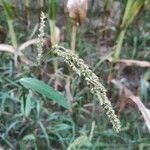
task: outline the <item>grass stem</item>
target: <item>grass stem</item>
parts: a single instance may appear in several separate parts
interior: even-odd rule
[[[51,34],[51,39],[52,45],[53,47],[56,43],[57,45],[56,40],[56,31],[55,33],[56,25],[56,20],[54,19],[49,19],[50,30]],[[58,67],[58,65],[57,61],[54,61],[54,65],[53,63],[54,67],[54,71],[56,72]]]
[[[71,41],[71,49],[74,53],[75,51],[76,44],[76,40],[77,26],[75,25],[73,25],[72,28]]]

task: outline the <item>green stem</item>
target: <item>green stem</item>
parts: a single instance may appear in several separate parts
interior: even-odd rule
[[[9,19],[11,20],[7,20],[9,31],[11,39],[12,44],[15,49],[17,46],[17,41],[15,31],[14,32],[13,20]]]
[[[17,40],[14,28],[13,21],[13,15],[12,4],[11,3],[7,1],[1,0],[4,10],[6,17],[9,30],[10,38],[11,38],[11,42],[14,48],[16,49],[17,47]],[[17,55],[15,53],[14,59],[16,67],[17,65]]]
[[[11,39],[11,42],[14,48],[16,49],[17,47],[17,41],[15,31],[14,32],[13,20],[9,19],[10,20],[7,20],[9,31]],[[17,56],[15,53],[14,58],[15,66],[17,66]]]
[[[108,81],[109,83],[111,79],[112,79],[114,75],[114,70],[116,62],[119,60],[120,55],[123,42],[126,31],[126,29],[123,29],[119,34],[117,41],[117,45],[115,46],[115,50],[113,55],[112,62],[109,75]]]
[[[57,42],[56,39],[56,32],[55,31],[56,27],[55,23],[56,25],[56,20],[54,19],[49,19],[50,30],[51,34],[51,38],[52,46],[53,46],[58,43],[55,42]],[[58,69],[58,65],[57,61],[54,61],[54,69],[56,73],[57,67]]]
[[[120,56],[122,46],[125,35],[126,31],[126,29],[123,29],[120,33],[118,37],[117,42],[116,48],[114,52],[113,61],[114,62],[118,61]]]

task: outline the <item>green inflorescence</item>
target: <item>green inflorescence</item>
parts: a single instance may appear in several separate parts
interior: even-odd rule
[[[38,63],[40,59],[41,59],[43,46],[44,45],[44,41],[45,31],[44,33],[45,21],[46,17],[44,13],[42,11],[41,13],[40,20],[40,24],[38,38],[37,48],[38,52]]]
[[[71,67],[73,71],[75,71],[78,75],[83,76],[87,84],[90,88],[91,93],[96,96],[96,97],[100,103],[113,126],[114,129],[118,132],[120,131],[121,125],[120,121],[117,117],[111,105],[111,103],[108,99],[106,94],[106,90],[99,80],[99,79],[96,75],[96,74],[92,72],[89,68],[84,62],[83,60],[79,58],[77,54],[74,53],[69,50],[68,50],[63,47],[55,45],[53,48],[53,53],[57,55],[58,56],[62,57],[66,64]]]

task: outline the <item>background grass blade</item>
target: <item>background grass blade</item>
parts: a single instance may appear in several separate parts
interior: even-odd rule
[[[27,96],[23,95],[22,97],[21,104],[21,112],[24,117],[29,117],[32,107],[32,91],[30,90]]]
[[[44,135],[47,143],[47,146],[50,150],[50,143],[48,134],[46,130],[46,129],[41,121],[38,122],[38,123],[41,128]]]
[[[128,0],[126,6],[124,14],[121,25],[120,26],[120,32],[117,39],[117,42],[114,53],[114,57],[113,61],[115,62],[119,59],[121,51],[122,46],[126,31],[128,27],[133,21],[136,16],[143,6],[145,1],[143,0],[138,0],[134,2],[132,1],[134,0]]]

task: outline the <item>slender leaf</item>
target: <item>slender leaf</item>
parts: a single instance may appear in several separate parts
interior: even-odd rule
[[[133,21],[135,17],[138,13],[144,4],[145,0],[136,0],[132,7],[132,8],[129,12],[128,17],[126,21],[126,26],[129,26]]]
[[[33,134],[29,134],[27,135],[22,139],[25,140],[31,140],[29,141],[34,140],[36,139],[34,135]]]
[[[21,123],[21,121],[17,120],[15,121],[11,124],[9,124],[11,125],[7,127],[5,134],[6,137],[12,129],[17,126],[17,124]]]
[[[48,148],[50,148],[50,143],[48,134],[45,127],[44,127],[43,123],[39,121],[38,123],[41,128],[46,140]]]
[[[130,10],[131,12],[131,7],[133,4],[133,0],[128,0],[126,6],[125,11],[123,16],[122,23],[121,27],[124,27],[126,23],[126,22],[130,16],[129,17]]]
[[[32,107],[32,100],[31,102],[32,98],[32,92],[30,90],[26,100],[25,111],[25,115],[27,118],[30,114]]]
[[[12,19],[13,17],[13,12],[12,5],[10,0],[9,1],[7,0],[2,0],[2,4],[7,18]]]

